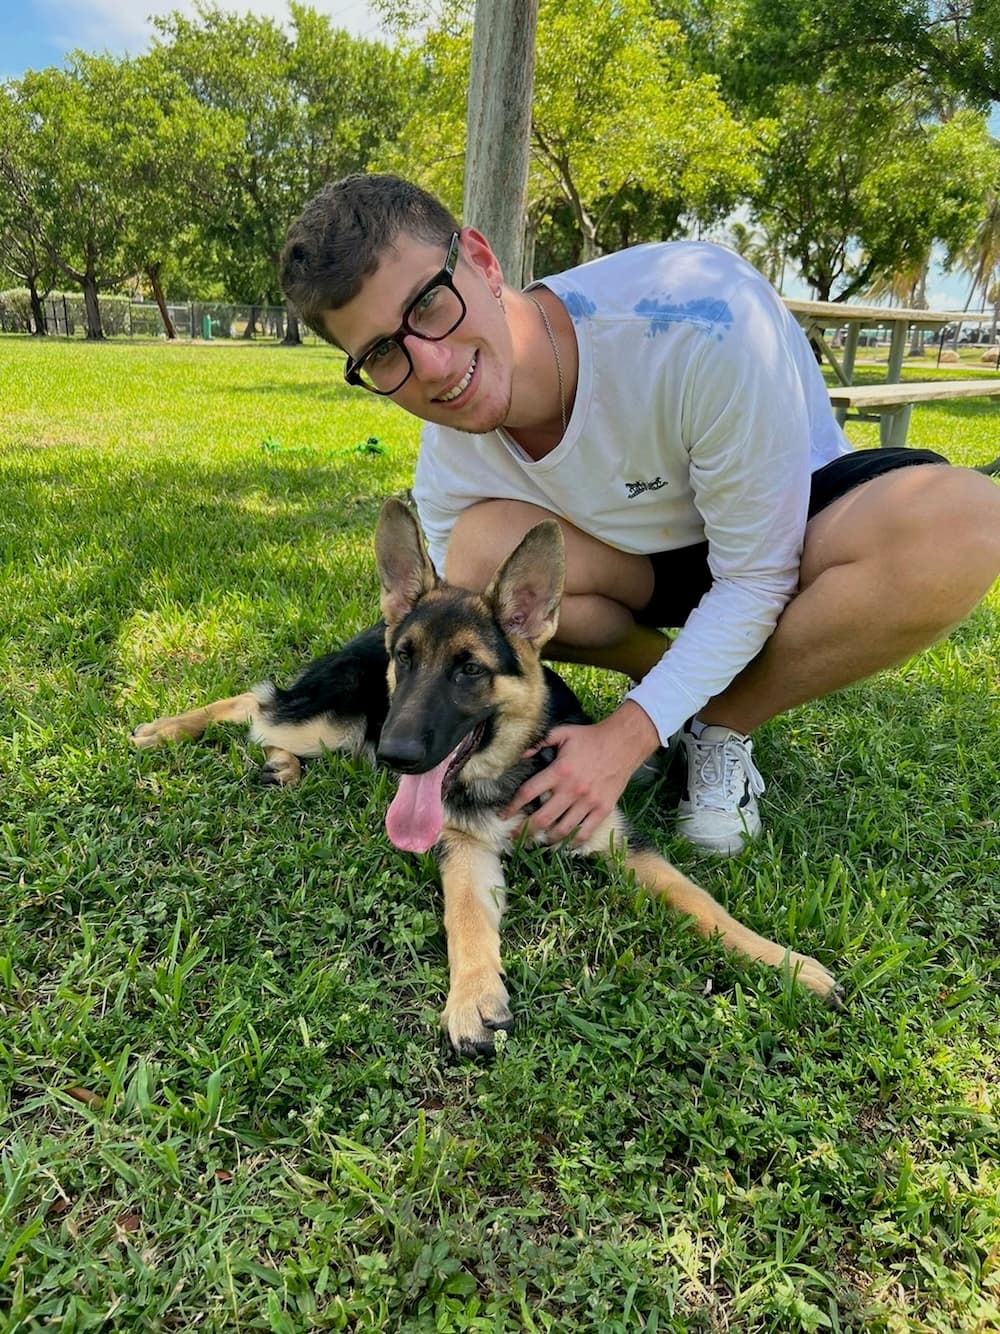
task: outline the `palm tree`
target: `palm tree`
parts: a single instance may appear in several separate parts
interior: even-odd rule
[[[926,284],[930,262],[930,250],[922,255],[917,254],[907,263],[890,272],[877,273],[863,293],[868,299],[877,303],[887,299],[892,305],[917,309],[927,308]],[[908,352],[908,356],[920,356],[923,352],[924,333],[915,327],[911,334],[911,342]]]
[[[1000,193],[992,193],[987,197],[985,214],[978,226],[971,242],[957,258],[958,266],[971,277],[972,281],[965,308],[969,308],[977,292],[981,291],[984,309],[989,297],[989,289],[1000,277]]]
[[[768,281],[780,291],[784,275],[785,257],[779,245],[768,233],[736,219],[731,223],[725,243],[766,277]]]
[[[864,297],[876,303],[884,301],[896,306],[921,308],[926,305],[925,288],[929,259],[925,256],[919,256],[891,272],[887,271],[876,273],[864,291]]]

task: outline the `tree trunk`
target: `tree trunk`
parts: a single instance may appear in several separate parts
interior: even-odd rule
[[[913,301],[914,308],[921,309],[926,309],[927,305],[926,294],[926,283],[929,261],[922,266],[915,289]],[[923,343],[924,335],[922,331],[914,328],[911,335],[911,342],[907,354],[911,357],[918,357],[923,355]]]
[[[47,319],[42,300],[39,295],[34,277],[30,277],[27,283],[34,326],[32,330],[33,336],[44,336],[48,335]]]
[[[598,257],[601,253],[597,241],[596,235],[592,227],[583,226],[582,231],[582,238],[580,263],[586,263]]]
[[[290,303],[286,303],[286,325],[282,345],[287,346],[302,346],[302,341],[298,317]]]
[[[255,338],[258,315],[258,307],[254,304],[250,309],[246,327],[242,336],[244,340],[250,340]]]
[[[522,251],[530,142],[535,38],[539,0],[476,0],[467,113],[466,157],[463,220],[486,235],[509,281],[517,286],[522,272]]]
[[[103,330],[99,306],[97,282],[91,269],[84,274],[82,285],[86,318],[86,339],[90,341],[103,340],[105,336]]]
[[[177,333],[168,309],[160,280],[160,276],[162,265],[161,261],[155,261],[147,266],[147,274],[154,297],[162,319],[167,339],[171,341],[177,339]]]

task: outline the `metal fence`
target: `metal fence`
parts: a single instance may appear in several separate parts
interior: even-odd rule
[[[167,309],[178,336],[187,339],[280,341],[285,335],[287,312],[283,306],[250,305],[210,302],[169,303]],[[163,319],[155,302],[133,300],[125,297],[104,296],[99,298],[102,328],[106,336],[164,339],[166,335]],[[83,337],[86,332],[86,317],[82,295],[56,293],[42,301],[48,335],[67,337]],[[0,293],[0,332],[24,333],[33,331],[33,320],[26,292]],[[300,334],[305,340],[316,337],[300,323]]]

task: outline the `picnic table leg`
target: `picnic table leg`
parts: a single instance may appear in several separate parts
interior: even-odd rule
[[[907,343],[908,327],[904,321],[898,321],[893,324],[889,356],[887,376],[887,383],[898,383],[901,378],[902,365]]]
[[[904,446],[909,423],[911,405],[906,404],[891,410],[883,410],[880,422],[880,447]],[[903,320],[893,323],[887,372],[887,383],[898,383],[901,378],[902,364],[905,352],[908,330],[908,326]]]
[[[880,419],[880,447],[905,447],[912,410],[912,404],[904,404],[888,409],[883,409]]]
[[[860,324],[852,323],[848,325],[844,346],[842,362],[843,381],[845,385],[853,385],[853,372],[860,331]],[[835,415],[838,422],[842,427],[846,421],[847,407],[836,407]]]

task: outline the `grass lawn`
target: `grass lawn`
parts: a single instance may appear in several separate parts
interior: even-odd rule
[[[410,484],[418,432],[405,416],[342,386],[339,358],[325,348],[105,345],[0,339],[0,549],[4,568],[0,716],[0,1330],[411,1331],[996,1331],[1000,1326],[1000,1165],[998,1161],[1000,882],[997,594],[943,645],[897,670],[777,720],[759,733],[767,840],[730,864],[685,852],[657,795],[630,802],[641,828],[753,927],[820,958],[846,982],[850,1008],[836,1015],[768,969],[737,962],[615,876],[537,853],[514,860],[504,953],[519,1024],[491,1065],[455,1061],[436,1026],[447,977],[434,864],[392,850],[381,829],[390,778],[339,759],[312,765],[298,790],[267,790],[255,781],[260,758],[238,733],[217,731],[203,743],[135,753],[126,738],[134,723],[296,668],[377,616],[371,534],[381,498]],[[915,409],[910,439],[968,463],[1000,455],[1000,406],[969,400]],[[595,713],[614,707],[622,680],[578,669],[566,673]]]

